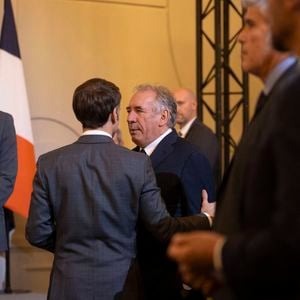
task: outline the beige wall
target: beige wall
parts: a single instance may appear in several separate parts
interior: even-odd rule
[[[73,141],[76,137],[73,131],[80,133],[81,129],[71,110],[71,99],[74,88],[86,79],[93,77],[102,77],[112,81],[120,86],[123,96],[121,112],[121,127],[127,148],[133,146],[127,131],[125,108],[130,98],[134,85],[145,82],[164,84],[172,89],[181,86],[186,86],[195,90],[195,0],[189,0],[75,0],[12,0],[15,11],[15,15],[28,92],[37,155],[49,150]],[[255,100],[259,84],[254,80],[254,89],[251,89],[251,98]],[[238,136],[240,132],[240,120],[233,127],[233,135]],[[213,32],[213,20],[208,20],[205,30]],[[206,113],[204,120],[212,128],[213,123]],[[234,61],[239,65],[239,49],[235,54]],[[213,54],[209,52],[205,59],[209,63]],[[1,14],[4,0],[0,0]],[[240,24],[233,23],[233,31]]]
[[[195,80],[194,4],[194,0],[132,0],[120,1],[38,0],[13,0],[20,46],[23,60],[34,133],[37,155],[55,147],[66,144],[74,140],[75,135],[66,127],[70,127],[79,133],[81,129],[79,124],[73,116],[71,108],[71,99],[74,88],[83,81],[92,77],[102,77],[115,82],[121,89],[123,96],[121,119],[121,126],[127,147],[133,147],[127,132],[125,108],[135,85],[144,82],[158,83],[174,88],[180,85],[186,85],[193,88]],[[4,0],[0,0],[1,10]],[[63,122],[66,126],[58,123]]]

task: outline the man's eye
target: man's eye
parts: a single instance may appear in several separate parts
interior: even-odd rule
[[[246,20],[244,27],[246,27],[251,28],[255,26],[255,23],[249,20],[247,22]]]

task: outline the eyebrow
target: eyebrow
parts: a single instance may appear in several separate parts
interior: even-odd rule
[[[127,105],[126,110],[131,109],[141,109],[145,110],[146,109],[142,106],[138,105],[139,106],[128,106]]]

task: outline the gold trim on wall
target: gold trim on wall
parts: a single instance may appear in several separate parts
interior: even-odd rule
[[[165,8],[167,5],[167,0],[68,0],[71,1],[80,1],[97,2],[113,4],[128,5],[140,6],[158,8]]]

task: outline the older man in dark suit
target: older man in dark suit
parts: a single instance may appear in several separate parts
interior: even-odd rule
[[[162,195],[169,213],[174,216],[196,215],[201,209],[201,199],[198,192],[204,189],[208,192],[209,199],[214,200],[214,186],[211,168],[207,159],[199,152],[197,148],[178,136],[174,128],[176,117],[176,103],[174,97],[168,89],[162,86],[140,85],[132,97],[127,108],[128,115],[127,120],[130,133],[133,141],[138,146],[133,150],[138,151],[142,150],[150,157]],[[182,285],[175,264],[165,257],[165,247],[157,243],[144,227],[139,225],[138,244],[138,256],[142,269],[142,275],[145,287],[147,299],[182,299],[182,293],[188,293],[182,290]]]
[[[74,143],[42,155],[38,160],[28,220],[26,228],[26,236],[29,242],[36,246],[55,253],[48,294],[48,300],[112,300],[123,299],[130,300],[141,299],[138,270],[135,260],[136,252],[136,226],[139,219],[158,238],[166,243],[174,231],[205,227],[209,229],[209,223],[204,215],[179,220],[170,218],[168,213],[161,199],[149,158],[142,154],[132,152],[114,143],[112,137],[118,128],[119,120],[120,91],[114,84],[103,79],[91,79],[79,86],[75,91],[73,99],[73,110],[78,120],[82,123],[83,135]]]
[[[267,0],[242,0],[245,10],[244,27],[239,37],[242,48],[242,64],[244,69],[260,77],[265,82],[265,87],[258,103],[255,114],[239,145],[230,168],[223,181],[219,196],[214,227],[217,233],[202,232],[189,235],[176,236],[169,250],[170,255],[180,263],[184,278],[191,284],[208,290],[213,287],[213,281],[217,280],[222,288],[215,294],[221,299],[300,299],[300,280],[298,274],[300,267],[300,204],[299,200],[300,190],[300,137],[299,133],[300,125],[299,113],[300,109],[300,66],[296,59],[273,49],[271,42],[272,38]],[[274,20],[274,37],[277,45],[286,46],[294,39],[294,50],[299,46],[300,26],[300,1],[269,0],[278,14]],[[289,48],[280,46],[279,50]]]
[[[17,154],[16,135],[12,116],[4,112],[0,111],[0,252],[7,250],[7,240],[4,215],[3,206],[9,197],[13,190],[14,185],[17,172]]]

